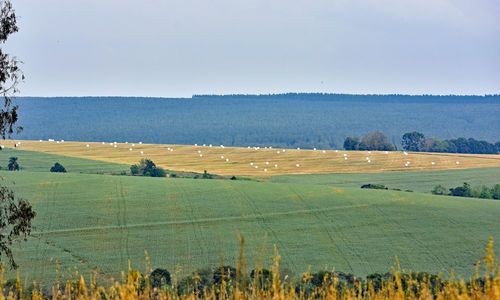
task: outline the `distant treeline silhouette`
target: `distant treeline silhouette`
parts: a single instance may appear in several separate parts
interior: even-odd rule
[[[415,131],[406,133],[402,137],[401,144],[406,151],[421,152],[463,153],[468,154],[495,154],[500,153],[500,141],[494,144],[486,141],[477,140],[473,138],[466,138],[462,137],[454,139],[441,140],[434,138],[426,138],[424,134]],[[347,137],[344,142],[344,150],[359,150],[392,151],[397,149],[396,145],[390,143],[384,134],[377,131],[366,134],[361,140],[355,137]]]

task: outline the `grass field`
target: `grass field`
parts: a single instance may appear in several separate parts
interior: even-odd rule
[[[53,165],[58,162],[64,166],[68,172],[77,173],[104,174],[118,174],[123,171],[130,172],[130,165],[126,165],[81,158],[51,154],[33,151],[17,150],[5,148],[4,150],[0,151],[0,167],[4,170],[8,168],[8,162],[10,157],[17,157],[22,171],[41,172],[48,172]]]
[[[272,245],[276,244],[283,259],[282,265],[298,274],[306,270],[309,264],[315,271],[326,267],[363,276],[375,272],[386,272],[398,256],[403,268],[434,273],[454,269],[457,275],[472,276],[474,265],[482,256],[489,236],[500,241],[500,201],[435,196],[422,194],[388,191],[379,191],[312,185],[220,180],[169,179],[68,173],[62,174],[23,171],[17,172],[1,171],[5,183],[15,182],[14,188],[18,195],[30,200],[38,213],[34,237],[14,251],[20,267],[19,274],[46,282],[54,279],[56,259],[64,270],[76,267],[85,274],[98,267],[101,280],[119,276],[119,270],[126,270],[128,258],[134,267],[142,270],[145,262],[144,250],[148,250],[152,268],[165,267],[172,271],[179,265],[182,275],[198,267],[219,265],[219,233],[226,263],[234,265],[239,251],[235,230],[239,230],[245,237],[249,268],[252,268],[268,235],[264,257],[267,263],[272,254]]]
[[[129,165],[134,164],[144,157],[152,159],[157,165],[173,170],[199,172],[207,171],[214,174],[225,175],[247,175],[259,177],[268,177],[273,175],[294,174],[339,173],[370,173],[394,171],[415,171],[500,167],[500,155],[483,155],[412,153],[393,152],[343,151],[301,150],[281,149],[225,148],[218,146],[210,147],[179,145],[141,144],[129,144],[118,143],[116,148],[108,143],[62,142],[64,143],[31,141],[22,141],[18,149],[27,150]],[[16,141],[7,140],[2,143],[7,147],[13,148]],[[369,164],[367,158],[371,159]]]
[[[398,172],[376,173],[354,173],[332,174],[285,175],[275,176],[270,178],[270,182],[309,184],[327,185],[341,187],[359,187],[364,184],[372,183],[385,185],[389,188],[396,188],[404,190],[412,190],[416,192],[426,193],[430,193],[433,188],[439,184],[449,188],[459,186],[466,182],[470,183],[473,186],[486,185],[491,187],[496,184],[500,184],[500,168],[496,167],[490,168],[467,169],[455,170],[443,170],[418,172]]]

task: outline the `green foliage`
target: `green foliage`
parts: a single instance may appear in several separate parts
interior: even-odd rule
[[[388,141],[385,135],[378,131],[366,134],[360,142],[358,138],[347,137],[344,142],[344,150],[362,150],[385,151],[392,151],[396,150],[396,147]]]
[[[213,282],[216,284],[220,284],[223,280],[227,282],[231,280],[235,280],[236,279],[236,275],[237,273],[236,268],[229,266],[223,266],[221,267],[216,267],[213,272]]]
[[[450,194],[451,196],[466,197],[470,197],[471,195],[471,186],[467,182],[463,182],[465,183],[461,186],[456,187],[454,188],[450,188]]]
[[[363,189],[382,189],[386,190],[388,189],[385,185],[379,184],[365,184],[360,187]]]
[[[253,269],[250,274],[250,278],[253,280],[257,280],[257,286],[264,289],[268,288],[271,286],[273,277],[272,276],[272,272],[269,270],[264,268],[260,268],[258,269]]]
[[[500,184],[497,184],[490,188],[485,185],[475,186],[477,187],[473,187],[468,183],[466,182],[461,186],[449,189],[449,194],[446,190],[446,188],[441,185],[436,185],[432,191],[432,194],[439,195],[448,195],[460,197],[471,197],[485,199],[500,199]]]
[[[212,179],[213,177],[214,176],[210,174],[206,171],[208,170],[204,170],[204,172],[202,176],[203,179]]]
[[[473,138],[467,138],[461,137],[456,139],[440,140],[433,138],[425,138],[424,134],[417,132],[412,132],[403,134],[402,141],[403,149],[410,151],[438,152],[453,153],[463,153],[486,154],[496,154],[500,152],[497,146],[500,142],[493,144],[486,141],[480,141]]]
[[[152,177],[166,177],[166,171],[160,167],[156,167],[155,163],[151,160],[142,158],[138,165],[132,165],[130,168],[132,176],[133,175]]]
[[[369,133],[364,136],[361,142],[360,147],[362,147],[365,149],[359,149],[362,150],[386,151],[392,151],[396,150],[396,147],[387,140],[387,137],[380,132],[378,131],[374,131],[376,132]]]
[[[449,190],[444,187],[445,186],[440,185],[436,185],[431,192],[432,194],[437,195],[449,195]]]
[[[65,166],[63,166],[57,162],[56,162],[52,168],[51,166],[50,172],[56,172],[65,173],[67,172],[65,168],[63,167]]]
[[[31,205],[27,200],[15,197],[13,190],[4,186],[0,186],[0,262],[3,255],[7,256],[8,262],[12,268],[16,268],[18,266],[14,260],[13,252],[10,248],[14,242],[17,242],[22,240],[26,241],[32,230],[32,221],[36,215],[36,214]]]
[[[500,184],[495,184],[497,185],[494,185],[491,191],[492,197],[494,199],[500,200]]]
[[[359,138],[349,137],[347,137],[344,142],[343,146],[345,150],[359,150],[359,145],[360,143]]]
[[[213,278],[213,272],[211,268],[207,267],[196,270],[189,275],[183,278],[179,283],[178,290],[179,294],[184,294],[196,291],[198,291],[200,294],[206,287],[209,291],[214,283]]]
[[[165,269],[160,268],[156,268],[150,275],[149,278],[151,287],[160,289],[165,285],[170,285],[171,283],[171,276],[169,271]]]
[[[17,161],[18,161],[18,158],[16,157],[11,157],[9,158],[8,169],[10,171],[17,171],[21,168],[20,167]]]
[[[140,169],[138,165],[132,165],[130,168],[131,174],[134,175],[139,175],[140,171]]]
[[[425,139],[425,138],[424,134],[415,131],[413,132],[405,133],[402,138],[402,145],[404,150],[411,151],[422,151]]]

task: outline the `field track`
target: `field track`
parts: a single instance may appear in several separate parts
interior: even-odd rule
[[[210,173],[222,175],[244,175],[260,177],[289,174],[353,173],[372,173],[396,171],[416,171],[462,169],[489,167],[500,167],[500,155],[449,154],[445,153],[415,153],[372,151],[314,150],[247,148],[212,146],[200,146],[127,143],[102,143],[39,141],[28,141],[6,140],[2,145],[12,149],[17,142],[21,142],[17,149],[36,151],[73,157],[84,158],[129,165],[137,163],[141,158],[148,158],[154,161],[157,165],[171,170],[201,172],[206,170]]]

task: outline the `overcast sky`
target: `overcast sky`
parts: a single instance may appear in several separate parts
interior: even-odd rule
[[[494,0],[252,0],[14,0],[14,4],[19,20],[20,31],[9,39],[4,47],[24,62],[23,69],[27,79],[20,87],[23,95],[39,96],[76,95],[160,96],[164,97],[187,96],[198,94],[309,92],[443,94],[483,94],[500,93],[500,1]]]

